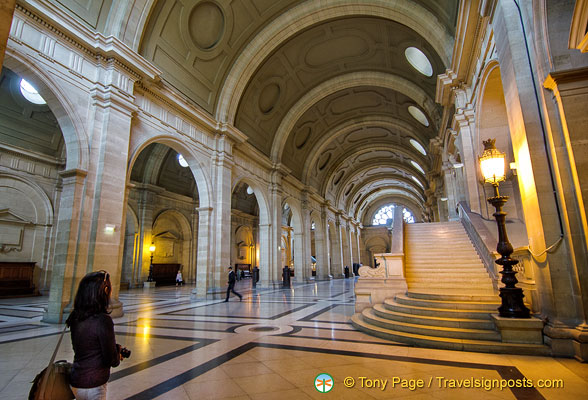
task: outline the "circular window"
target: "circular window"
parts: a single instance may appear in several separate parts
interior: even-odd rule
[[[417,141],[413,139],[410,139],[409,141],[414,148],[422,154],[426,156],[427,154],[425,148]]]
[[[405,56],[409,63],[419,72],[427,77],[431,77],[433,74],[433,69],[431,63],[427,57],[422,51],[415,47],[408,47],[405,51]]]
[[[414,176],[411,176],[414,181],[422,188],[424,189],[424,186],[419,179]]]
[[[34,104],[41,105],[47,104],[43,98],[33,86],[29,82],[24,79],[21,79],[20,84],[20,90],[22,95],[30,102]]]
[[[429,126],[429,122],[427,118],[423,112],[418,108],[412,105],[408,107],[408,111],[415,120],[416,120],[423,125],[427,127]]]
[[[417,163],[415,161],[411,160],[410,163],[420,172],[424,175],[425,173],[424,169]]]
[[[181,167],[188,167],[188,164],[184,158],[181,154],[178,154],[177,157],[178,162]]]

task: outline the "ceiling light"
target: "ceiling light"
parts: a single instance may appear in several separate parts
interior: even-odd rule
[[[419,72],[427,77],[431,77],[433,74],[433,69],[431,63],[427,57],[422,51],[415,47],[408,47],[405,51],[405,56],[409,63]]]
[[[425,173],[424,169],[417,163],[415,161],[411,160],[410,163],[420,172],[424,175]]]
[[[246,191],[248,195],[250,195],[254,193],[253,189],[249,186],[248,185]]]
[[[415,120],[416,120],[423,125],[427,127],[429,126],[429,122],[427,118],[423,112],[418,108],[412,105],[408,107],[408,111]]]
[[[427,154],[425,148],[417,141],[413,139],[410,139],[409,141],[414,148],[422,154],[426,156]]]
[[[21,79],[20,84],[20,90],[22,95],[30,102],[34,104],[41,105],[47,104],[43,98],[33,86],[29,82],[24,79]]]
[[[178,162],[181,167],[188,167],[188,164],[184,158],[181,154],[178,154],[177,157]]]

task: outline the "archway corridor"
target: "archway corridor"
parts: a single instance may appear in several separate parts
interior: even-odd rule
[[[484,371],[503,378],[513,377],[513,365],[525,377],[540,378],[521,354],[538,357],[567,379],[564,394],[582,393],[587,376],[566,376],[560,356],[588,361],[588,174],[586,166],[586,113],[588,77],[586,1],[454,0],[160,0],[136,1],[18,0],[0,21],[7,31],[0,86],[0,354],[7,371],[21,371],[0,379],[0,397],[23,393],[24,381],[71,311],[78,282],[89,272],[107,270],[113,285],[110,307],[119,334],[135,346],[135,358],[114,375],[109,395],[124,398],[188,398],[217,386],[233,397],[268,398],[282,389],[295,398],[314,397],[307,389],[303,371],[332,367],[336,392],[341,388],[345,364],[362,371],[352,357],[408,368],[418,379],[426,368],[456,376]],[[225,297],[229,266],[238,272],[238,287],[247,294],[242,305],[217,303]],[[496,155],[505,168],[483,176],[482,155]],[[524,390],[491,393],[497,396],[523,398],[556,393]],[[376,397],[367,387],[355,387],[345,396]],[[505,313],[514,296],[519,313]],[[11,348],[12,344],[27,354],[20,361]],[[457,356],[440,350],[463,350],[463,361]],[[176,273],[182,273],[184,285],[175,287]],[[283,354],[296,360],[284,367]]]

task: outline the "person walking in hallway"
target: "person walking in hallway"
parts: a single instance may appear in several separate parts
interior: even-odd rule
[[[234,288],[236,280],[236,276],[230,265],[228,268],[229,269],[228,280],[228,285],[226,297],[225,302],[229,301],[230,292],[232,291],[233,293],[239,297],[240,301],[242,301],[242,295],[235,291]]]

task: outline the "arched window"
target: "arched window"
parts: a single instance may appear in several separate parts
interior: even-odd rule
[[[414,217],[410,211],[405,208],[403,208],[403,218],[406,223],[413,223],[415,222]]]
[[[372,224],[373,225],[383,225],[387,223],[388,219],[393,220],[394,210],[395,206],[394,204],[390,204],[383,207],[377,212],[373,219]]]
[[[372,221],[372,225],[383,225],[388,224],[388,220],[392,221],[393,220],[395,204],[388,204],[390,205],[383,206],[375,215]],[[413,223],[415,222],[413,214],[407,209],[403,207],[403,218],[406,223]]]

